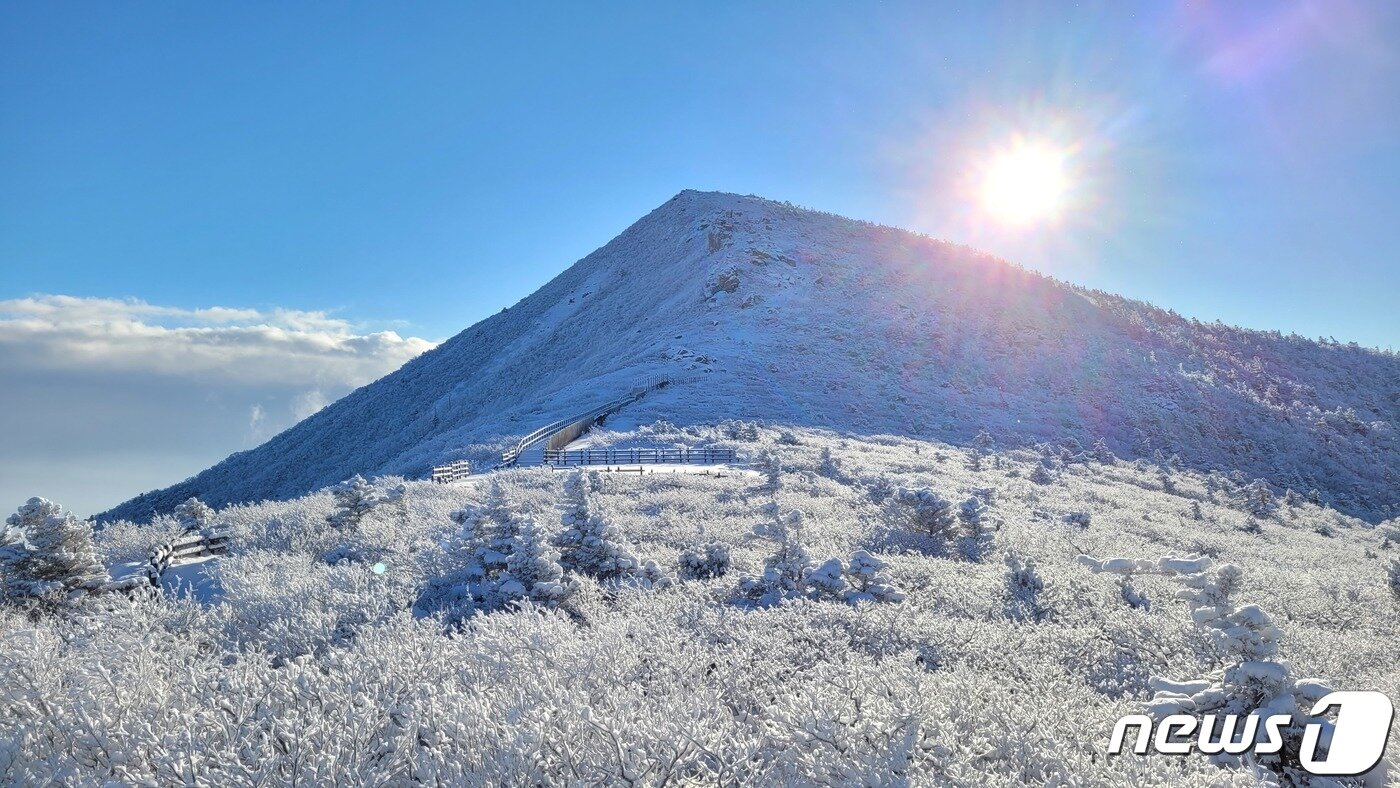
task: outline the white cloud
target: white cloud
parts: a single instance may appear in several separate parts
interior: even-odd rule
[[[244,385],[264,383],[345,386],[356,386],[385,374],[434,345],[417,337],[404,338],[395,332],[357,333],[352,323],[317,312],[277,309],[269,311],[222,307],[186,309],[153,305],[140,301],[48,295],[0,301],[0,350],[9,362],[36,369],[134,371],[181,377],[198,375]]]
[[[0,366],[6,382],[0,389],[0,434],[6,435],[8,450],[0,453],[0,509],[38,494],[58,500],[87,515],[148,489],[181,480],[233,451],[252,447],[363,384],[388,374],[435,343],[389,331],[370,331],[324,312],[215,306],[190,310],[140,301],[43,295],[0,301]],[[141,457],[139,467],[118,467],[130,457]]]

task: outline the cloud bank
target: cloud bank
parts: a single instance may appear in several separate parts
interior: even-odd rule
[[[361,385],[388,374],[435,343],[389,331],[371,331],[321,311],[224,307],[188,309],[130,300],[40,295],[0,301],[0,368],[5,370],[6,385],[0,386],[0,429],[11,450],[0,452],[0,508],[8,510],[32,494],[53,498],[86,515],[145,490],[178,481],[231,453],[257,444]]]

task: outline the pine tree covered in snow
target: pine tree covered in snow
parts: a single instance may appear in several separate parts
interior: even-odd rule
[[[1388,570],[1388,580],[1390,589],[1399,601],[1400,599],[1400,559],[1392,560]]]
[[[174,509],[172,513],[184,533],[198,533],[206,531],[213,525],[216,519],[216,512],[196,497],[191,497]]]
[[[597,474],[577,471],[565,480],[566,507],[561,519],[564,530],[556,536],[554,543],[560,552],[560,561],[565,568],[603,580],[609,580],[629,577],[641,570],[642,564],[626,543],[618,530],[606,521],[594,507],[591,497],[598,480]]]
[[[106,569],[98,558],[90,524],[80,520],[57,504],[42,498],[30,499],[6,520],[8,536],[0,538],[0,576],[5,580],[4,595],[12,599],[44,599],[56,601],[98,591],[109,579]]]
[[[1261,479],[1255,479],[1239,491],[1239,495],[1246,510],[1255,517],[1266,518],[1272,515],[1276,508],[1276,500],[1268,483]]]
[[[1006,585],[1008,597],[1005,609],[1007,617],[1015,621],[1036,622],[1045,620],[1051,611],[1041,603],[1040,596],[1044,589],[1044,584],[1033,559],[1021,555],[1013,551],[1009,551],[1004,558],[1007,566]]]
[[[929,488],[910,489],[901,487],[894,491],[888,509],[892,517],[906,529],[919,535],[927,540],[929,552],[939,555],[946,554],[957,535],[957,513],[952,502]]]
[[[361,521],[383,501],[370,483],[360,475],[356,474],[350,478],[329,488],[335,504],[335,510],[326,518],[326,522],[334,528],[342,530],[352,530],[360,525]]]
[[[961,553],[968,561],[981,562],[989,556],[994,546],[994,534],[991,524],[987,521],[986,506],[980,498],[974,495],[967,498],[960,504],[958,512],[965,534],[959,541]]]
[[[688,548],[682,551],[679,556],[680,573],[683,580],[706,580],[722,576],[728,573],[731,567],[731,552],[729,546],[717,541],[709,541],[695,548]]]
[[[563,603],[577,589],[574,581],[565,578],[557,554],[541,533],[534,521],[518,517],[515,534],[505,569],[500,575],[495,592],[500,603],[525,599],[552,607]]]
[[[896,603],[904,600],[906,595],[891,583],[884,574],[887,564],[863,550],[857,550],[851,557],[846,574],[848,588],[844,595],[845,601],[853,603],[866,601],[873,602],[891,602]]]
[[[761,524],[753,529],[756,535],[772,541],[775,546],[774,552],[764,560],[764,571],[759,577],[744,577],[740,582],[740,593],[763,607],[775,605],[786,599],[807,596],[807,577],[816,567],[802,542],[802,532],[805,515],[801,510],[792,510],[783,515],[775,514],[770,522]]]

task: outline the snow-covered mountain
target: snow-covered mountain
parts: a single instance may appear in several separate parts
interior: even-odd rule
[[[389,376],[356,391],[253,450],[238,453],[188,480],[127,502],[98,517],[143,520],[194,495],[212,504],[290,498],[358,473],[423,476],[433,464],[462,456],[486,463],[514,439],[549,421],[591,408],[662,376],[672,382],[626,409],[631,423],[714,424],[730,418],[824,428],[854,435],[891,433],[966,445],[984,428],[1004,447],[1071,439],[1086,448],[1101,437],[1121,458],[1177,454],[1186,467],[1238,472],[1304,493],[1314,489],[1336,508],[1373,519],[1394,516],[1400,467],[1400,356],[1371,349],[1199,322],[1136,301],[1055,281],[976,251],[905,232],[753,197],[686,191],[673,198],[517,304],[467,329]]]

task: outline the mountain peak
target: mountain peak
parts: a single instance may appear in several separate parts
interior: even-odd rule
[[[1318,488],[1341,509],[1378,517],[1398,503],[1385,470],[1400,467],[1396,439],[1400,364],[1392,355],[1189,321],[1142,303],[1066,285],[975,251],[903,231],[750,196],[685,189],[507,311],[481,321],[387,377],[354,392],[252,451],[237,454],[188,481],[119,506],[102,517],[144,518],[195,495],[212,504],[296,496],[358,473],[422,476],[432,465],[465,456],[483,464],[516,438],[550,421],[593,407],[661,376],[674,383],[628,408],[628,423],[714,424],[731,418],[818,427],[854,434],[899,434],[965,444],[984,429],[1005,446],[1044,442],[1088,446],[1101,438],[1122,457],[1171,457],[1201,469],[1237,470],[1300,491]]]

